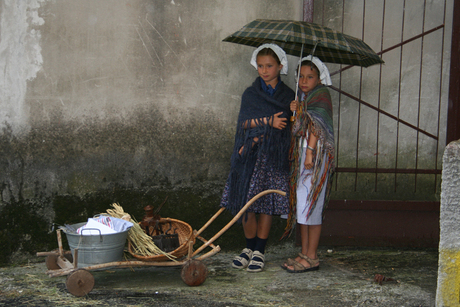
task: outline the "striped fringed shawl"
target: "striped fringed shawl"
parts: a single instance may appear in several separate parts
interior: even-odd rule
[[[327,87],[318,84],[306,97],[301,104],[300,109],[296,114],[296,120],[292,128],[292,135],[290,153],[290,159],[291,163],[290,172],[290,211],[285,232],[283,238],[289,236],[294,228],[296,217],[296,195],[297,181],[300,175],[301,165],[301,157],[305,154],[304,150],[303,142],[307,142],[306,137],[308,137],[309,133],[313,133],[318,139],[316,146],[315,154],[314,167],[311,178],[313,184],[307,200],[311,205],[307,213],[307,218],[311,216],[323,188],[326,188],[326,197],[323,209],[323,215],[328,202],[332,183],[332,178],[334,171],[334,146],[333,123],[331,98]],[[319,179],[321,171],[321,164],[325,164],[323,175]],[[324,186],[327,178],[327,187]],[[324,162],[324,155],[326,158]]]

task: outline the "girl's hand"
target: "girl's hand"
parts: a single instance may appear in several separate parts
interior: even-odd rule
[[[280,117],[283,113],[284,112],[280,112],[273,115],[273,119],[269,119],[270,121],[270,125],[275,128],[281,130],[285,128],[287,124],[287,119],[282,117]]]
[[[299,105],[298,101],[294,100],[290,103],[290,110],[293,112],[297,111]]]
[[[313,168],[313,152],[311,150],[307,150],[306,153],[306,157],[304,163],[304,165],[305,169],[309,169]]]

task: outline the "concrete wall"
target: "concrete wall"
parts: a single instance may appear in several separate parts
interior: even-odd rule
[[[148,204],[157,206],[167,200],[160,214],[187,221],[194,228],[200,228],[216,211],[229,169],[236,120],[242,92],[258,75],[248,61],[254,48],[222,42],[225,37],[256,18],[302,20],[302,0],[231,0],[1,0],[0,8],[0,96],[0,263],[15,259],[23,252],[32,253],[56,246],[54,233],[50,232],[50,225],[78,222],[109,208],[116,201],[139,220],[143,217],[142,208]],[[377,51],[400,40],[395,29],[401,26],[396,21],[402,9],[400,0],[387,1],[384,43],[381,47],[382,1],[362,1],[316,0],[315,5],[315,22],[340,30],[343,20],[344,32],[361,38],[364,8],[366,12],[365,41]],[[414,133],[400,132],[398,148],[395,142],[395,123],[382,118],[380,132],[386,146],[375,152],[375,113],[360,115],[369,119],[360,126],[359,162],[365,168],[378,154],[383,167],[393,167],[397,157],[401,167],[414,167],[415,148],[419,148],[419,164],[427,154],[440,166],[442,150],[430,140],[421,139],[420,146],[414,143]],[[436,34],[424,43],[424,56],[428,65],[424,70],[423,108],[434,109],[430,102],[441,97],[441,124],[445,121],[446,84],[442,84],[441,93],[431,91],[429,76],[441,74],[445,83],[448,79],[448,71],[451,16],[447,14],[444,42],[445,54],[439,53],[440,37]],[[340,166],[351,167],[356,162],[357,126],[357,104],[332,92],[335,112],[340,108],[342,117],[335,116],[335,132],[341,132]],[[387,111],[396,112],[388,102],[395,102],[399,77],[395,72],[402,53],[384,55],[384,91],[378,93],[379,66],[363,70],[363,98],[374,103],[380,94]],[[366,197],[370,199],[394,197],[394,178],[379,178],[378,194],[373,189],[375,179],[361,176],[358,190],[348,186],[355,178],[341,178],[342,185],[332,195],[336,198]],[[421,70],[410,61],[419,57],[405,48],[402,91],[405,101],[402,118],[413,121],[412,95],[416,94],[412,82]],[[406,1],[407,38],[420,30],[421,0]],[[355,68],[342,75],[343,87],[358,96],[361,69]],[[419,175],[419,192],[412,193],[412,178],[399,180],[404,200],[427,196]],[[236,225],[225,233],[221,241],[228,247],[242,243],[241,229]],[[437,24],[443,0],[426,1],[434,18],[426,20],[426,27]],[[276,242],[285,224],[277,219],[271,239]],[[423,128],[432,132],[432,118],[423,118]],[[218,224],[203,234],[207,238],[220,229]],[[294,84],[292,71],[284,79],[292,88]],[[296,59],[289,57],[291,69],[296,65]],[[333,84],[339,84],[338,76],[333,76]],[[429,192],[428,197],[437,198],[436,192]],[[432,175],[427,186],[434,186]],[[224,223],[231,218],[224,214]],[[441,128],[440,141],[445,136]]]
[[[230,156],[241,94],[258,74],[249,63],[253,48],[224,42],[221,40],[255,18],[301,19],[302,0],[279,1],[149,0],[2,0],[0,4],[0,69],[3,73],[0,83],[0,236],[1,262],[17,251],[33,252],[56,244],[54,234],[48,232],[50,225],[84,221],[88,217],[106,210],[112,202],[118,202],[138,219],[143,217],[142,207],[148,204],[158,205],[168,198],[161,214],[188,221],[194,228],[198,228],[216,211],[229,168]]]
[[[442,189],[441,198],[441,208],[440,223],[441,229],[439,247],[439,262],[437,295],[436,296],[436,306],[440,307],[445,306],[460,306],[460,274],[459,270],[460,264],[460,243],[459,239],[460,235],[460,176],[460,140],[449,143],[446,148],[443,159]]]

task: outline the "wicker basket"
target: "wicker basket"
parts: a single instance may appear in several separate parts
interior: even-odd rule
[[[187,254],[188,250],[189,242],[192,241],[194,245],[195,241],[195,237],[193,236],[193,232],[192,227],[188,224],[182,221],[174,219],[168,218],[160,218],[160,224],[171,224],[171,228],[174,232],[178,234],[180,246],[176,249],[169,253],[171,255],[179,259]],[[128,250],[131,255],[139,260],[144,261],[171,261],[167,256],[162,254],[150,256],[144,256],[138,255],[133,252],[132,246],[130,241],[128,241]]]

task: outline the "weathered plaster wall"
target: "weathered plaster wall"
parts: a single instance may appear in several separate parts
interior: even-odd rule
[[[3,75],[0,79],[0,118],[2,119],[0,124],[2,128],[9,122],[15,130],[15,132],[19,132],[21,126],[27,127],[27,111],[24,104],[27,88],[27,81],[33,80],[36,76],[38,71],[42,68],[43,61],[40,44],[41,32],[34,29],[43,25],[44,21],[38,14],[38,9],[40,6],[40,1],[10,1],[6,0],[1,3],[0,51],[1,55],[0,60],[0,67],[2,67]]]
[[[224,38],[255,18],[301,19],[302,1],[231,1],[83,0],[3,0],[0,5],[0,69],[3,73],[0,83],[0,193],[0,247],[2,251],[1,263],[17,250],[33,252],[55,244],[54,234],[48,232],[50,225],[81,221],[94,214],[105,211],[112,202],[118,202],[138,219],[143,218],[142,207],[148,204],[160,204],[168,197],[162,214],[185,220],[195,228],[200,227],[217,209],[220,196],[228,171],[236,117],[242,92],[258,74],[248,62],[254,48],[222,42]]]
[[[148,204],[159,205],[167,198],[161,214],[187,221],[195,228],[200,228],[216,210],[229,168],[229,160],[241,94],[256,76],[256,72],[248,63],[253,48],[223,42],[221,40],[255,18],[302,20],[302,1],[186,0],[2,0],[0,6],[0,98],[0,263],[7,261],[18,251],[33,252],[56,246],[54,234],[48,232],[51,224],[79,222],[96,213],[104,212],[112,202],[118,202],[138,219],[143,217],[142,207]],[[364,69],[355,68],[333,77],[333,83],[375,105],[379,96],[384,110],[416,124],[414,108],[418,104],[414,81],[423,80],[420,104],[425,111],[420,119],[421,128],[435,134],[433,114],[438,105],[431,102],[440,100],[440,143],[421,137],[417,145],[413,131],[398,128],[393,120],[381,117],[377,131],[377,113],[361,108],[360,118],[367,118],[358,125],[358,104],[331,91],[334,103],[336,136],[340,130],[339,162],[341,167],[372,167],[378,155],[381,168],[395,167],[396,159],[400,168],[441,166],[446,108],[451,17],[448,11],[454,1],[448,0],[444,40],[439,31],[424,39],[423,55],[416,51],[420,41],[384,55],[385,64],[382,68],[382,89],[378,89],[379,67]],[[364,40],[376,51],[400,42],[402,2],[397,0],[385,1],[355,0],[315,0],[315,21],[338,30],[359,37],[365,21]],[[434,176],[379,176],[371,174],[340,178],[334,197],[368,199],[436,199],[440,180]],[[405,1],[407,14],[404,39],[420,33],[421,0]],[[438,25],[444,1],[430,0],[425,29]],[[241,230],[235,225],[220,239],[227,246],[242,242]],[[431,81],[442,67],[441,91]],[[275,222],[274,241],[284,224]],[[400,111],[393,105],[399,94],[403,103]],[[213,235],[222,223],[210,228],[204,236]],[[283,80],[294,86],[292,71]],[[382,12],[385,8],[385,27],[382,41]],[[422,56],[425,65],[421,71],[416,65]],[[399,88],[399,63],[404,64]],[[377,136],[383,145],[376,150]],[[361,91],[356,82],[363,78]],[[332,73],[338,66],[328,65]],[[296,60],[290,57],[291,69]],[[444,42],[444,54],[439,51]]]

